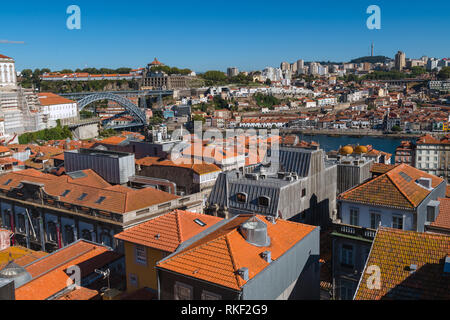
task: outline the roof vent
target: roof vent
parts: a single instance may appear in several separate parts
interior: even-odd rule
[[[418,179],[417,178],[416,183],[428,190],[432,189],[432,182],[431,178],[426,178],[422,177]]]
[[[155,235],[155,239],[157,239],[157,240],[161,238],[159,237],[161,237],[159,233]]]
[[[410,264],[410,266],[408,266],[404,269],[407,271],[410,271],[410,275],[411,274],[417,271],[417,265],[415,264]]]
[[[247,267],[243,267],[241,268],[237,271],[238,275],[242,277],[244,281],[248,281],[249,279],[249,269]]]
[[[265,251],[261,253],[261,257],[268,263],[271,263],[272,262],[271,255],[271,251]]]
[[[259,175],[255,173],[249,173],[245,175],[245,178],[253,180],[259,180]]]
[[[240,226],[240,231],[246,241],[253,245],[260,247],[270,246],[270,239],[267,232],[267,225],[256,217],[252,217]]]
[[[272,224],[276,224],[276,218],[273,216],[269,215],[266,217],[267,221],[271,222]]]

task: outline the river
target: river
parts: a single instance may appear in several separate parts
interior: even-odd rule
[[[392,163],[394,162],[395,150],[400,145],[401,141],[409,140],[415,142],[416,139],[400,138],[379,137],[367,136],[363,137],[345,136],[338,136],[316,135],[313,136],[309,135],[299,135],[300,139],[308,142],[315,141],[319,143],[321,148],[327,152],[333,150],[338,150],[341,146],[350,145],[372,145],[374,149],[392,154]]]

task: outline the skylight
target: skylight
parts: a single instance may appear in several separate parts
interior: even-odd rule
[[[79,201],[84,200],[87,195],[88,194],[84,193],[78,198]]]
[[[8,179],[4,184],[5,186],[9,185],[12,181],[12,179]]]
[[[412,180],[412,178],[408,175],[402,171],[402,172],[399,173],[403,178],[404,179],[408,182],[411,182]]]
[[[99,204],[100,204],[107,198],[103,196],[102,196],[94,203]]]
[[[206,222],[205,224],[202,220],[198,219],[195,219],[194,222],[203,227],[206,226]]]
[[[64,197],[68,195],[71,191],[72,190],[65,190],[61,195],[61,197]]]

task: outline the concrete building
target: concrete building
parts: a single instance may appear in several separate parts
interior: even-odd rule
[[[15,63],[14,59],[0,54],[0,87],[15,87],[16,85],[16,76]]]
[[[227,76],[231,78],[232,77],[238,76],[239,72],[238,68],[234,67],[229,67],[231,68],[227,68]]]
[[[56,120],[75,118],[78,116],[78,110],[76,102],[62,97],[52,93],[39,93],[38,96],[41,107],[41,112],[44,116],[46,120],[47,124],[47,128],[56,127],[57,123]]]
[[[446,181],[404,164],[393,167],[387,168],[385,172],[373,179],[342,194],[338,198],[338,214],[332,235],[333,260],[332,269],[334,288],[333,292],[336,299],[352,299],[355,292],[369,253],[377,228],[386,227],[403,230],[412,230],[424,233],[427,222],[431,217],[428,212],[435,211],[437,199],[444,196],[446,191]]]
[[[135,159],[134,154],[94,149],[83,149],[64,151],[64,166],[67,173],[88,169],[92,169],[109,183],[116,184],[124,184],[128,183],[130,177],[135,176]]]
[[[193,196],[183,198],[152,188],[133,189],[125,186],[112,186],[92,170],[85,170],[58,177],[29,169],[5,174],[0,177],[0,187],[3,191],[0,197],[1,220],[0,225],[14,232],[13,242],[31,249],[52,252],[65,246],[79,239],[84,239],[104,244],[113,248],[117,248],[117,243],[113,241],[113,236],[127,228],[176,209],[196,211],[201,206],[203,201],[201,197]]]
[[[227,217],[242,214],[254,213],[287,219],[294,221],[327,227],[330,221],[332,214],[335,209],[337,165],[326,161],[324,150],[319,150],[296,148],[283,148],[279,150],[279,162],[271,164],[275,171],[278,167],[278,172],[265,172],[261,167],[258,172],[245,175],[237,171],[233,171],[220,174],[208,199],[206,212],[210,214]]]
[[[203,231],[221,221],[221,218],[209,216],[202,214],[178,210],[165,214],[153,219],[130,228],[114,236],[124,243],[124,247],[126,270],[127,292],[129,293],[144,288],[150,289],[157,298],[158,285],[157,272],[155,267],[158,262],[179,249],[182,244]]]
[[[172,254],[157,263],[158,291],[160,300],[318,300],[320,295],[319,236],[319,228],[316,227],[258,215],[241,215],[228,220],[224,220],[213,225],[184,243]]]
[[[395,69],[399,71],[402,71],[406,66],[406,56],[404,52],[400,51],[398,51],[398,52],[395,56]]]
[[[441,177],[450,182],[450,140],[446,137],[439,139],[427,134],[427,135],[420,137],[416,142],[415,164],[417,168],[433,175]]]
[[[396,149],[395,156],[395,164],[401,164],[403,163],[415,167],[416,155],[416,146],[413,142],[409,141],[402,141],[400,147],[399,145]]]

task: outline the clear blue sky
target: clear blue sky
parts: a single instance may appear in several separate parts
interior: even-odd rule
[[[450,56],[450,13],[447,0],[430,1],[407,0],[383,1],[367,0],[263,1],[244,0],[176,1],[131,0],[125,1],[84,0],[2,1],[0,13],[0,40],[24,41],[24,44],[0,43],[0,53],[15,58],[18,70],[48,67],[52,69],[95,67],[143,67],[156,57],[167,65],[190,68],[199,72],[213,69],[224,70],[231,65],[243,70],[255,70],[270,66],[279,66],[281,61],[292,62],[300,58],[309,61],[316,60],[347,61],[353,58],[369,55],[371,42],[375,41],[375,54],[393,57],[398,50],[406,52],[407,57],[433,56],[442,58]],[[80,5],[82,25],[82,30],[67,30],[66,25],[66,8],[72,4]],[[373,3],[381,7],[381,30],[368,30],[366,26],[366,8]]]

